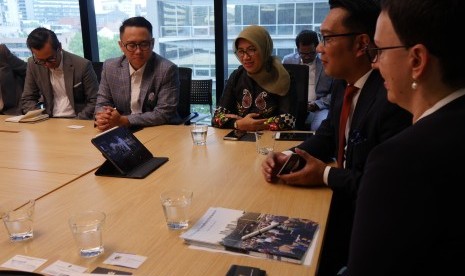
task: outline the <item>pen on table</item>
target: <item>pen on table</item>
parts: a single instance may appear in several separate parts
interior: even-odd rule
[[[275,222],[271,224],[270,225],[253,232],[252,232],[241,237],[241,240],[244,240],[255,236],[263,233],[279,225],[279,223]]]

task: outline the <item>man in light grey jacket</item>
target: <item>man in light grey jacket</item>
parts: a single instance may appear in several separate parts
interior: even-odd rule
[[[39,27],[32,31],[26,40],[27,46],[32,51],[32,56],[28,59],[26,79],[22,99],[22,111],[25,113],[38,107],[44,105],[46,113],[51,117],[55,117],[85,119],[92,119],[95,107],[96,97],[98,89],[98,84],[97,77],[90,61],[84,58],[62,50],[61,45],[55,33],[43,27]]]
[[[143,17],[137,16],[125,20],[120,28],[120,38],[119,45],[124,54],[123,56],[106,60],[103,67],[95,112],[95,124],[98,129],[103,131],[116,126],[137,127],[155,126],[166,124],[181,123],[177,111],[177,107],[179,96],[179,82],[178,67],[172,62],[153,52],[154,42],[151,23]]]

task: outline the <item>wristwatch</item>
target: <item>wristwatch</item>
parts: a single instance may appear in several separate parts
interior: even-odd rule
[[[237,121],[238,120],[234,121],[234,129],[238,129]]]

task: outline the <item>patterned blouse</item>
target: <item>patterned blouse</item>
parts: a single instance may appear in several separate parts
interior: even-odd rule
[[[233,128],[235,119],[226,117],[225,114],[235,114],[244,117],[250,113],[257,113],[261,115],[257,119],[268,118],[265,124],[269,125],[269,130],[286,130],[293,129],[295,125],[295,118],[291,113],[291,103],[290,92],[285,96],[280,96],[268,92],[262,88],[251,78],[247,74],[244,68],[241,66],[231,74],[226,86],[218,107],[215,111],[212,120],[212,126],[220,128]]]

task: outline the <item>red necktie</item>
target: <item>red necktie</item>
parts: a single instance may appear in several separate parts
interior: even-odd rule
[[[340,116],[339,135],[339,143],[337,163],[339,168],[343,168],[344,156],[344,150],[346,141],[345,136],[345,132],[348,118],[353,97],[358,90],[358,88],[350,84],[346,88],[344,94],[343,104]]]

